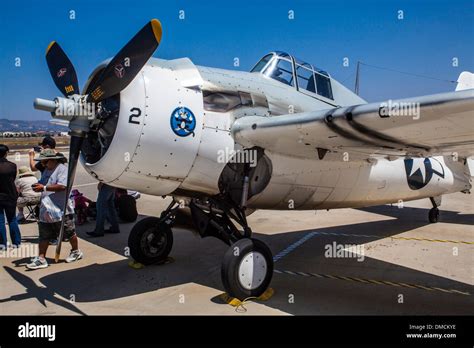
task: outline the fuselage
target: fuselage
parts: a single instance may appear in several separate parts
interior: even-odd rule
[[[195,66],[188,58],[168,61],[151,59],[129,86],[120,93],[118,116],[111,130],[110,142],[95,161],[81,160],[87,171],[96,178],[112,185],[154,195],[172,195],[179,196],[214,195],[219,193],[225,180],[239,180],[228,175],[224,168],[229,167],[229,154],[242,149],[234,140],[230,130],[236,118],[255,115],[265,117],[361,104],[365,101],[331,78],[332,99],[300,91],[262,74]],[[377,156],[370,160],[345,160],[329,155],[322,160],[292,157],[262,150],[265,163],[254,172],[255,189],[248,202],[249,207],[257,209],[322,209],[367,206],[430,197],[470,189],[470,184],[462,165],[446,157],[423,159],[388,159]]]

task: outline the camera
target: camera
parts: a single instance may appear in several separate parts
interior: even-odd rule
[[[42,149],[41,148],[40,146],[34,146],[33,148],[35,152],[40,153]]]

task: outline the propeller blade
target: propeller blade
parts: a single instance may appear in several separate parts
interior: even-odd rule
[[[67,212],[67,208],[70,194],[74,180],[75,175],[81,147],[84,139],[83,134],[77,135],[71,134],[69,153],[68,171],[66,191],[66,197],[65,204],[63,208],[63,218],[61,223],[61,227],[57,245],[56,247],[55,262],[58,262],[59,260],[64,233],[64,229],[65,217]]]
[[[75,94],[79,94],[78,80],[77,77],[76,72],[71,62],[57,42],[52,41],[49,45],[46,51],[46,58],[50,73],[56,86],[66,97]]]
[[[157,48],[160,42],[162,34],[162,29],[161,24],[158,20],[153,19],[142,28],[115,56],[109,63],[95,83],[89,85],[86,92],[88,95],[87,102],[97,102],[116,94],[126,88],[139,72],[149,59]]]

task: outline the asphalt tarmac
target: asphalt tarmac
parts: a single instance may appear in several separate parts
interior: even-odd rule
[[[275,258],[275,271],[271,284],[274,294],[267,301],[250,301],[242,307],[233,307],[222,300],[220,296],[224,291],[220,279],[221,260],[228,246],[214,238],[202,239],[187,231],[175,230],[171,263],[136,269],[131,267],[126,253],[128,234],[134,223],[121,224],[121,234],[89,239],[85,232],[95,229],[93,221],[77,228],[80,246],[86,256],[77,263],[54,262],[54,246],[48,249],[50,267],[32,272],[24,268],[30,257],[27,251],[36,252],[38,231],[36,223],[21,225],[24,255],[3,254],[0,258],[0,314],[5,315],[92,315],[96,314],[115,315],[187,314],[192,315],[374,315],[422,314],[437,315],[471,314],[474,307],[474,196],[458,193],[443,197],[440,222],[432,225],[428,221],[429,200],[406,202],[403,208],[389,205],[360,209],[345,209],[326,211],[258,211],[248,217],[255,236],[268,244]],[[139,218],[159,214],[170,200],[143,194],[138,201]],[[75,183],[77,188],[93,201],[97,195],[96,182],[79,166]],[[67,256],[69,246],[66,242],[63,246],[62,259]],[[27,159],[23,155],[17,165],[24,165]],[[330,249],[340,252],[330,254]]]

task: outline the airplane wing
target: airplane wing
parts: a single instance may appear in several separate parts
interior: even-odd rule
[[[56,119],[53,119],[49,120],[49,123],[53,125],[57,125],[67,127],[69,127],[69,122],[68,120]]]
[[[474,155],[474,88],[452,92],[406,99],[392,100],[381,103],[374,103],[309,112],[269,117],[250,116],[239,118],[234,124],[231,130],[236,141],[245,147],[258,146],[276,153],[307,158],[323,158],[329,153],[328,159],[341,160],[341,155],[345,154],[351,156],[351,160],[357,159],[366,159],[377,155],[395,158],[399,156],[424,157],[438,155],[451,155],[463,158]]]

